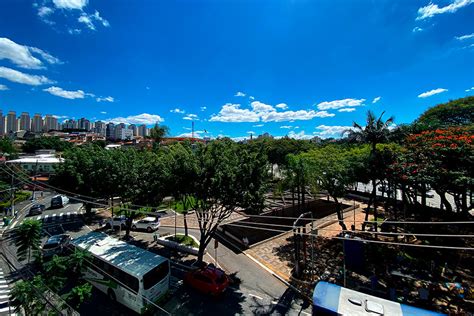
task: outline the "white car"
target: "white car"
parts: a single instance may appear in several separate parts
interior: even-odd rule
[[[132,230],[146,230],[147,232],[151,232],[156,230],[160,227],[160,222],[159,218],[155,217],[145,217],[145,218],[138,220],[133,221],[132,226]]]
[[[112,218],[110,218],[106,224],[107,226],[112,228],[116,227],[120,227],[121,229],[125,229],[126,225],[126,217],[123,215],[119,215],[121,216],[116,216]]]

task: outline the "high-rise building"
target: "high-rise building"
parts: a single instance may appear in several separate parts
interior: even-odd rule
[[[111,140],[115,140],[115,125],[112,123],[108,123],[106,126],[106,139]]]
[[[19,129],[22,130],[26,131],[30,131],[31,127],[31,123],[30,116],[28,112],[22,112],[20,116],[19,123]]]
[[[36,113],[33,117],[31,124],[31,131],[36,133],[40,133],[43,129],[43,120],[40,113]]]
[[[9,111],[6,118],[6,134],[18,131],[18,122],[15,111]]]
[[[120,123],[115,126],[115,139],[122,139],[122,130],[125,129],[126,129],[126,125],[124,123]]]
[[[141,136],[144,137],[148,136],[147,131],[147,126],[144,124],[143,124],[139,126],[138,125],[137,136]]]
[[[102,136],[106,136],[106,125],[105,123],[101,121],[96,121],[98,122],[95,122],[94,132]]]
[[[1,109],[0,112],[0,136],[5,134],[5,116],[4,118],[3,113]]]
[[[133,138],[133,131],[130,129],[129,129],[123,128],[125,129],[121,129],[121,133],[120,138],[122,140],[132,140]]]
[[[90,131],[91,129],[91,123],[88,119],[84,118],[82,118],[78,120],[78,128],[86,131]]]
[[[138,134],[137,126],[134,124],[130,124],[128,127],[128,129],[132,131],[132,136],[138,136],[137,132]]]
[[[58,128],[58,122],[57,118],[51,115],[52,114],[47,114],[44,119],[44,123],[43,128],[44,131],[57,130]]]

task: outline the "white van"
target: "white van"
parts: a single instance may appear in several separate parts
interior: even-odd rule
[[[69,199],[67,196],[61,195],[55,195],[51,200],[51,208],[61,208],[68,204],[69,203]]]

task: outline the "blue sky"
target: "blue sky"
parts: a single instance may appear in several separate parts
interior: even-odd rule
[[[367,110],[394,115],[397,123],[410,122],[428,107],[453,99],[474,94],[474,0],[390,1],[311,1],[301,0],[275,1],[217,0],[213,1],[67,0],[5,0],[0,2],[0,108],[5,112],[11,110],[54,114],[62,118],[85,118],[118,122],[152,124],[157,120],[169,126],[173,135],[189,133],[192,119],[199,135],[240,137],[267,132],[277,136],[287,135],[298,138],[339,136],[341,131],[354,121],[363,122]]]

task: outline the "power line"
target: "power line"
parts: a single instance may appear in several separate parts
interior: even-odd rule
[[[398,224],[411,225],[409,224],[420,225],[432,224],[439,225],[453,225],[470,224],[474,224],[474,221],[385,221],[382,223],[393,224]],[[109,205],[104,203],[94,202],[88,200],[84,200],[76,197],[79,196],[91,199],[97,199],[97,198],[68,191],[47,184],[43,184],[57,191],[61,192],[61,191],[74,196],[74,198],[82,202],[102,206],[109,207]],[[246,214],[243,216],[250,217],[262,218],[279,219],[292,219],[296,220],[299,217],[290,217],[267,215],[254,215]],[[377,221],[365,221],[357,220],[355,222],[360,223],[373,223],[382,224]],[[137,207],[142,208],[156,208],[153,206],[141,206],[127,203],[128,205]],[[302,219],[307,220],[316,221],[322,218],[315,218],[309,217]],[[136,209],[132,209],[125,207],[121,206],[121,209],[125,210],[134,211],[139,211]],[[22,180],[24,184],[26,181],[30,184],[36,184],[30,180]],[[148,212],[142,211],[143,213],[148,214],[153,214],[153,212]],[[10,171],[16,174],[15,171],[8,167],[7,167]],[[354,222],[354,220],[349,220],[349,222]],[[21,172],[26,175],[22,170]]]
[[[368,242],[397,245],[404,246],[420,247],[435,248],[445,249],[468,250],[474,250],[474,248],[453,247],[447,246],[418,245],[412,244],[400,243],[392,242],[376,241],[370,240],[362,239],[357,241]],[[290,231],[286,230],[280,230],[258,227],[252,226],[248,226],[237,224],[234,221],[230,223],[222,223],[219,225],[226,225],[247,228],[257,229],[270,231],[282,233]],[[421,223],[441,223],[445,224],[462,223],[470,224],[474,223],[474,222],[418,222]],[[350,239],[338,237],[323,237],[326,238],[330,238],[344,240],[356,240],[354,239]],[[100,205],[107,206],[109,205],[97,203],[95,204]],[[410,233],[406,235],[415,235],[417,234]],[[306,234],[304,235],[308,235],[319,236],[313,234]],[[399,222],[402,223],[414,223],[412,222]],[[148,214],[151,212],[143,212]],[[309,220],[309,217],[304,219]],[[252,216],[258,216],[257,214]],[[371,233],[370,231],[365,233]],[[281,218],[286,218],[284,217],[278,217]],[[399,235],[401,234],[393,233]],[[301,233],[299,234],[303,234],[305,233]]]

